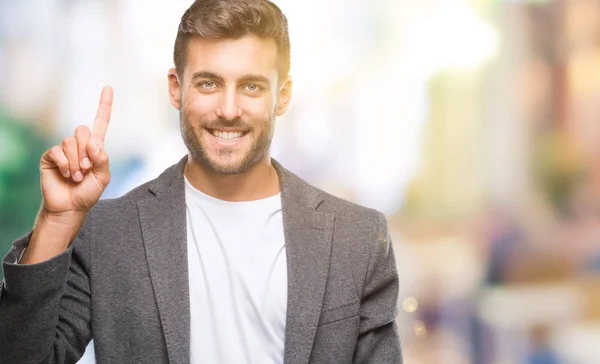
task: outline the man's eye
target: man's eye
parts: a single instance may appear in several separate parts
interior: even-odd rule
[[[207,89],[211,89],[216,87],[216,84],[212,81],[204,81],[199,84],[200,86],[201,87]]]
[[[245,87],[248,91],[253,92],[255,92],[260,90],[260,87],[258,85],[254,84],[249,84]]]

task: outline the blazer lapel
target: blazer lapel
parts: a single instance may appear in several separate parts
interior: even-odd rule
[[[161,176],[150,184],[149,189],[155,196],[138,203],[138,210],[149,271],[163,329],[169,360],[172,364],[189,363],[189,334],[190,311],[189,302],[189,297],[185,203],[185,193],[183,175],[184,160],[165,171]]]
[[[318,191],[283,168],[280,164],[273,160],[273,164],[277,170],[280,178],[287,263],[288,271],[288,295],[285,337],[284,364],[305,364],[309,361],[321,312],[328,274],[334,218],[331,214],[317,212],[316,208],[321,201]]]

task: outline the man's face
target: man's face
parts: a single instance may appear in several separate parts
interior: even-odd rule
[[[226,174],[235,174],[242,173],[261,160],[268,157],[276,116],[284,113],[291,93],[291,81],[280,82],[278,75],[277,49],[274,41],[250,35],[237,39],[220,39],[216,40],[192,39],[188,45],[187,63],[181,79],[177,80],[174,69],[169,72],[169,84],[172,103],[180,112],[180,123],[183,139],[193,158],[217,173]]]

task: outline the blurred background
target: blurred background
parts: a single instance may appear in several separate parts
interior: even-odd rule
[[[407,364],[518,364],[600,363],[600,90],[600,0],[276,0],[290,21],[294,98],[289,112],[278,120],[273,156],[306,180],[338,196],[384,211],[390,223],[401,282],[399,324]],[[116,93],[106,147],[110,154],[113,179],[103,198],[118,196],[155,176],[186,154],[178,129],[178,115],[168,102],[166,77],[179,18],[192,1],[92,0],[0,0],[0,254],[7,252],[13,239],[30,229],[40,203],[38,166],[40,154],[82,124],[91,126],[102,85],[111,83]],[[82,362],[93,363],[92,345]]]

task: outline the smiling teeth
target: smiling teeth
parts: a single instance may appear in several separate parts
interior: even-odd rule
[[[229,132],[213,131],[213,136],[214,134],[217,138],[229,141],[234,141],[242,137],[242,133],[240,132]]]

